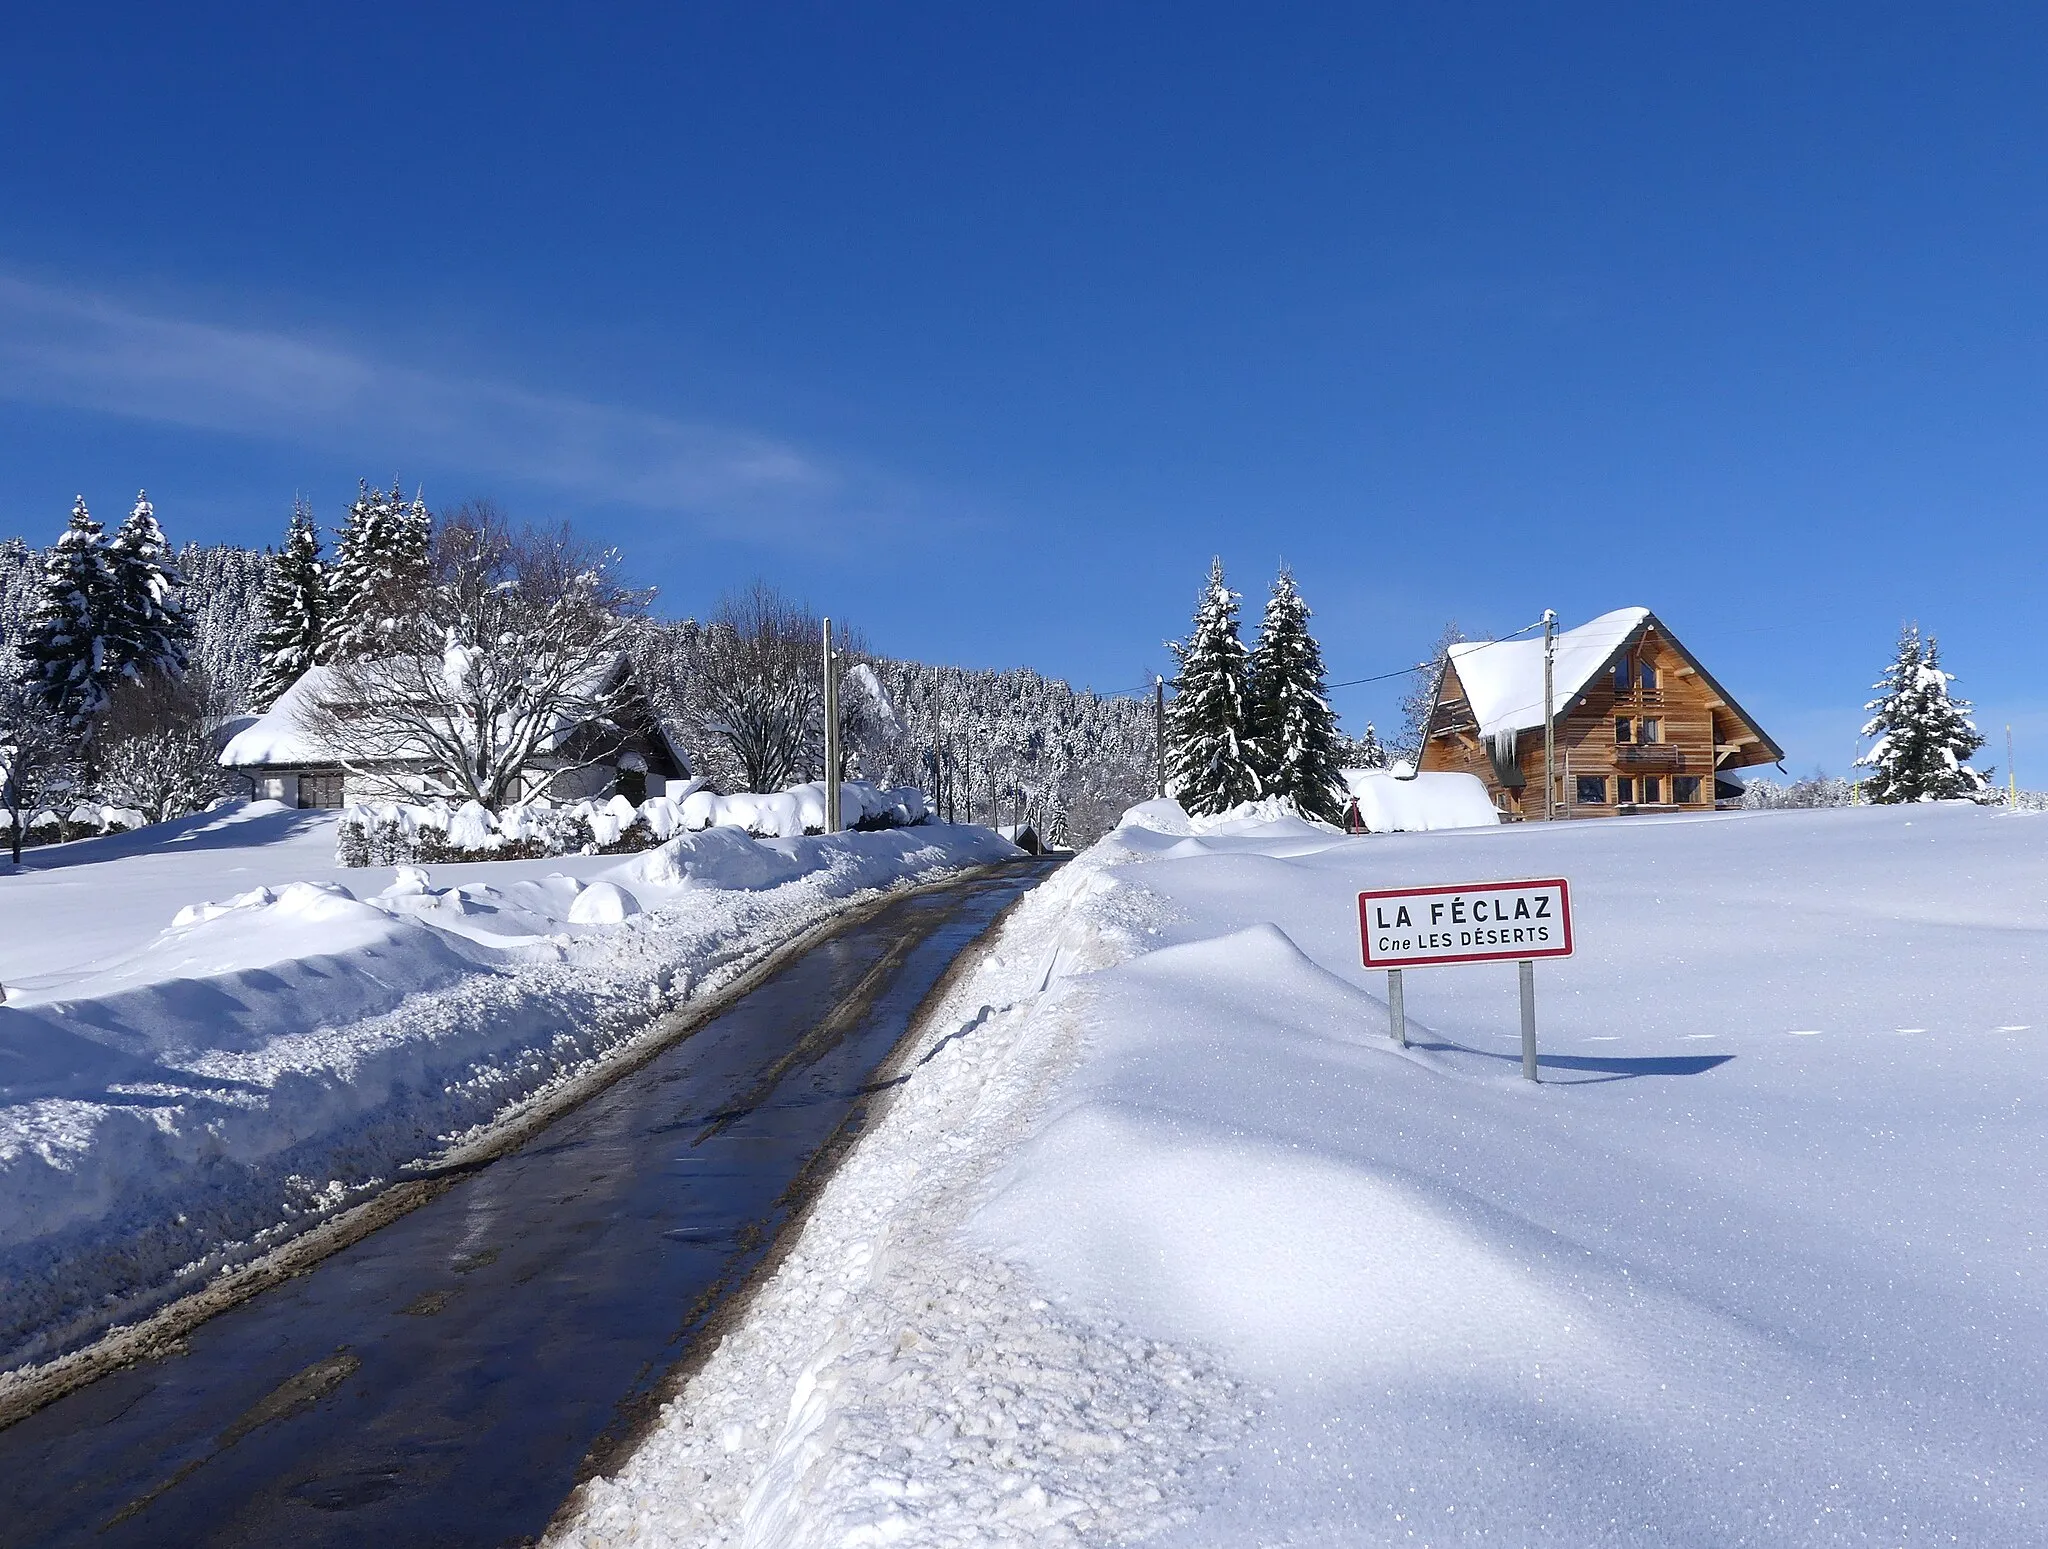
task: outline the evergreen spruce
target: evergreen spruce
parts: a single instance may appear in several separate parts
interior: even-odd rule
[[[21,650],[29,665],[29,678],[47,702],[72,725],[80,725],[104,708],[117,670],[110,658],[103,632],[112,610],[115,582],[101,525],[93,519],[81,495],[76,501],[66,532],[45,555],[39,599]]]
[[[105,550],[111,574],[110,604],[103,628],[109,667],[115,674],[137,680],[154,674],[175,680],[184,676],[193,626],[184,606],[182,575],[145,494],[139,491],[136,505]]]
[[[1189,641],[1170,644],[1181,666],[1173,685],[1176,694],[1167,711],[1166,777],[1168,790],[1190,814],[1214,816],[1262,794],[1247,744],[1249,659],[1238,633],[1237,595],[1226,587],[1221,562],[1216,559],[1196,612]]]
[[[1335,719],[1325,699],[1324,670],[1319,646],[1307,628],[1311,614],[1289,571],[1283,568],[1275,581],[1249,661],[1248,727],[1252,760],[1264,794],[1290,800],[1303,815],[1335,823],[1342,814]]]
[[[322,659],[328,607],[326,567],[322,561],[320,540],[307,503],[296,504],[283,546],[270,573],[261,602],[264,624],[259,642],[260,667],[250,694],[253,708],[266,711],[308,669]]]
[[[1970,702],[1952,697],[1948,688],[1954,677],[1940,668],[1937,642],[1930,636],[1923,647],[1916,626],[1903,629],[1894,661],[1875,686],[1882,694],[1865,706],[1874,713],[1861,734],[1879,739],[1856,764],[1874,771],[1862,786],[1871,803],[1888,804],[1975,796],[1985,788],[1985,779],[1965,762],[1985,741],[1969,719]]]
[[[1388,768],[1391,762],[1390,755],[1378,737],[1373,723],[1368,722],[1362,737],[1347,740],[1339,748],[1339,766],[1346,769],[1379,770]]]
[[[322,660],[347,660],[372,655],[414,604],[426,582],[431,519],[422,501],[405,502],[396,481],[389,492],[371,488],[364,481],[340,531],[328,583],[327,615]]]

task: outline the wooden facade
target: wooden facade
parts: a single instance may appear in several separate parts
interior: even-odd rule
[[[1741,767],[1778,762],[1783,752],[1654,616],[1644,611],[1641,621],[1588,677],[1555,683],[1555,811],[1560,818],[1714,809],[1720,776]],[[1465,772],[1480,777],[1506,817],[1543,817],[1543,728],[1540,707],[1525,717],[1529,724],[1481,733],[1482,721],[1467,693],[1454,656],[1444,669],[1418,769]],[[1541,652],[1541,642],[1525,642],[1511,649]]]

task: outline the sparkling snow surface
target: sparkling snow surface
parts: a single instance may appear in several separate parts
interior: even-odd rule
[[[934,827],[759,842],[731,829],[683,835],[637,857],[593,856],[434,867],[340,869],[334,862],[336,816],[259,801],[123,835],[31,852],[0,877],[0,1271],[0,1366],[38,1357],[83,1313],[97,1324],[159,1293],[182,1268],[187,1281],[312,1214],[332,1209],[614,1050],[657,1014],[721,985],[857,896],[1017,851],[985,829]]]
[[[1121,829],[1029,898],[932,1028],[930,1055],[833,1183],[776,1277],[618,1477],[589,1487],[556,1539],[569,1544],[1543,1544],[2041,1544],[2048,1477],[2048,1291],[2041,1201],[2048,1144],[2048,822],[1948,805],[1579,822],[1344,840],[1291,820]],[[1573,881],[1579,956],[1537,968],[1544,1084],[1520,1081],[1513,966],[1413,970],[1406,980],[1411,1050],[1388,1045],[1382,979],[1356,967],[1359,888],[1556,874]]]
[[[1448,648],[1483,738],[1510,731],[1543,726],[1543,644],[1539,635],[1536,639],[1461,643]],[[1566,708],[1591,682],[1619,646],[1649,615],[1647,608],[1635,607],[1612,611],[1554,637],[1553,700],[1559,710]]]

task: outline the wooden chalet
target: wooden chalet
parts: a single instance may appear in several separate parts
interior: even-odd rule
[[[1724,778],[1732,769],[1779,762],[1783,752],[1648,609],[1630,608],[1607,614],[1556,636],[1553,675],[1556,811],[1561,818],[1710,809],[1739,795],[1740,786]],[[1418,770],[1467,772],[1482,778],[1497,807],[1509,818],[1543,817],[1543,642],[1536,640],[1461,643],[1450,648],[1421,753]]]

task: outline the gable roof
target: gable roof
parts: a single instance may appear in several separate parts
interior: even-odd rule
[[[1449,647],[1448,655],[1484,739],[1509,731],[1539,728],[1543,725],[1543,641],[1539,639],[1460,643]],[[1653,617],[1646,608],[1632,607],[1613,611],[1555,636],[1556,653],[1553,674],[1553,706],[1560,715],[1603,672],[1639,629]]]
[[[1770,763],[1783,759],[1782,751],[1664,623],[1646,608],[1632,607],[1612,611],[1556,636],[1552,699],[1555,719],[1562,720],[1580,698],[1645,630],[1653,626],[1733,716],[1754,732]],[[1540,729],[1543,723],[1543,641],[1538,639],[1463,643],[1449,647],[1448,656],[1484,739],[1513,731]]]

